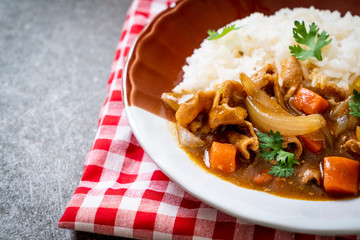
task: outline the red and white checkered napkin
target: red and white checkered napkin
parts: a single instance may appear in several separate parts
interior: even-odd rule
[[[124,62],[130,47],[141,30],[156,15],[170,5],[175,0],[134,0],[129,10],[116,53],[111,75],[108,84],[109,89],[107,97],[100,114],[99,126],[94,144],[87,157],[81,181],[58,224],[62,228],[141,239],[258,239],[336,239],[325,237],[285,232],[247,223],[216,210],[193,197],[187,193],[165,175],[161,171],[144,152],[133,135],[123,111],[121,92],[121,79]],[[355,235],[341,239],[356,239]]]

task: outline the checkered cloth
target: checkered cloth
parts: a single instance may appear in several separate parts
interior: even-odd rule
[[[110,78],[108,82],[108,95],[102,108],[99,121],[99,125],[95,141],[87,156],[81,181],[58,224],[62,228],[140,239],[260,239],[356,239],[356,236],[340,237],[325,237],[285,232],[248,223],[225,214],[209,206],[188,194],[165,175],[161,171],[144,152],[133,135],[123,111],[121,92],[123,66],[130,47],[141,30],[157,14],[168,7],[175,0],[134,0],[128,12],[116,53]]]

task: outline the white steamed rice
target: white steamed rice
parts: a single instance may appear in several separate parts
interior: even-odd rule
[[[271,16],[266,16],[260,13],[255,13],[243,19],[232,22],[237,27],[242,26],[240,30],[233,31],[218,40],[204,40],[199,48],[194,51],[193,55],[187,58],[187,65],[183,66],[184,79],[174,90],[188,89],[203,90],[211,88],[215,85],[227,80],[237,80],[241,71],[250,76],[267,64],[275,64],[279,72],[281,71],[281,62],[290,57],[289,46],[296,44],[292,34],[295,20],[305,21],[306,29],[314,21],[320,28],[319,33],[324,30],[330,34],[332,42],[322,49],[323,60],[319,61],[313,57],[302,61],[303,71],[306,78],[311,78],[308,74],[306,67],[310,63],[319,67],[317,76],[323,76],[321,86],[326,82],[332,81],[341,86],[346,87],[360,75],[360,16],[354,16],[349,13],[342,17],[339,12],[324,11],[313,8],[297,8],[292,10],[288,9],[282,9]],[[320,83],[314,78],[312,83],[313,87]],[[239,58],[239,51],[244,54]]]

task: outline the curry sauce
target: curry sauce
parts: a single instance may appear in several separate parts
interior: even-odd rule
[[[262,191],[282,197],[307,200],[331,200],[358,197],[360,164],[358,160],[360,153],[360,141],[356,133],[360,118],[352,114],[348,104],[352,101],[351,89],[341,88],[330,82],[323,88],[311,87],[311,82],[303,77],[299,61],[292,57],[283,63],[283,69],[279,74],[274,65],[268,65],[250,77],[240,73],[240,81],[226,81],[213,89],[208,90],[175,92],[163,94],[162,99],[175,115],[179,144],[198,165],[222,179],[242,187]],[[235,146],[237,150],[232,163],[236,166],[235,170],[225,170],[216,165],[210,153],[215,142]],[[323,166],[324,158],[335,156],[337,165]],[[279,85],[279,77],[284,82]],[[343,186],[347,184],[353,187]]]

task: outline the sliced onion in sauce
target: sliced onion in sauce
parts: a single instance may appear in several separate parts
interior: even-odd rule
[[[283,110],[281,106],[276,102],[269,97],[265,92],[258,88],[254,82],[248,77],[245,74],[241,73],[240,75],[240,79],[244,87],[247,94],[254,99],[255,99],[260,102],[264,105],[270,109],[279,110],[279,111]]]
[[[356,126],[356,135],[359,142],[360,140],[360,126]]]
[[[324,118],[319,114],[314,114],[306,116],[294,116],[290,114],[284,110],[280,111],[274,111],[274,109],[270,109],[258,101],[248,96],[245,101],[249,116],[251,120],[255,127],[268,132],[272,129],[274,132],[279,131],[283,135],[293,136],[307,134],[315,131],[325,126],[326,122]]]
[[[178,140],[180,145],[187,150],[199,149],[200,148],[204,147],[205,143],[205,142],[188,130],[180,125],[181,124],[177,123],[177,132]]]
[[[248,95],[246,98],[245,102],[250,119],[256,128],[269,132],[270,130],[274,131],[278,131],[283,135],[301,135],[313,132],[325,126],[327,121],[319,114],[314,114],[306,116],[294,116],[284,110],[277,102],[273,100],[263,91],[256,87],[252,80],[244,74],[240,74],[240,79]]]

